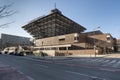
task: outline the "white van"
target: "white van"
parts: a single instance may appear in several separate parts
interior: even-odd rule
[[[14,54],[16,51],[17,47],[7,47],[2,51],[0,52],[3,54]]]

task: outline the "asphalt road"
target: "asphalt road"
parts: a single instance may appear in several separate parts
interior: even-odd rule
[[[29,57],[16,56],[6,55],[0,55],[0,61],[6,64],[10,65],[15,68],[20,72],[30,77],[31,79],[32,80],[120,80],[120,69],[118,68],[113,68],[97,66],[83,63],[84,62],[79,62],[82,64],[73,64],[75,63],[70,64],[65,62],[61,60],[62,61],[57,61],[50,59],[52,60],[48,59],[50,60],[37,59]]]

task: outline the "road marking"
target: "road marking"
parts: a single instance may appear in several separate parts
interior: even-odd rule
[[[91,62],[98,63],[104,61],[104,59],[91,59],[86,62]]]
[[[45,62],[52,63],[48,60],[41,60],[35,59],[28,57],[22,57],[20,58],[27,59],[40,62]]]
[[[104,61],[100,63],[106,63],[110,61],[111,60],[104,60]]]
[[[79,75],[91,78],[91,79],[95,79],[106,80],[106,79],[95,76],[87,75],[89,74],[84,74],[76,72],[70,71],[65,71],[65,72],[73,74]]]
[[[45,59],[45,61],[41,60],[33,59],[29,57],[22,57],[20,58],[27,59],[40,62],[49,62],[50,64],[50,61],[46,61]],[[50,68],[48,66],[44,65],[38,65],[45,68]]]
[[[120,65],[120,61],[117,61],[119,62],[115,62],[117,63],[112,66],[113,67],[118,67]]]
[[[113,60],[103,65],[104,66],[109,66],[118,61],[115,60]]]
[[[44,62],[48,62],[50,61],[46,61],[34,59],[30,58],[25,58],[27,59],[34,60],[32,61]],[[48,66],[44,65],[38,65],[45,68],[48,68]]]
[[[95,59],[86,60],[89,62],[93,62],[97,60]]]
[[[34,80],[32,77],[28,76],[25,76],[30,80]]]
[[[45,68],[48,68],[48,66],[44,65],[38,65]]]
[[[111,60],[113,61],[109,62],[111,64],[117,62],[116,60]]]
[[[112,69],[102,68],[99,69],[105,71],[115,72],[117,70]]]
[[[105,61],[103,60],[105,59],[101,59],[97,60],[97,62]]]
[[[85,66],[86,68],[99,68],[94,66],[86,66],[86,65],[67,64],[67,63],[56,63],[56,64],[64,64],[64,65],[69,65],[69,66],[82,66],[82,67]],[[49,61],[49,60],[38,60],[38,59],[34,59],[29,57],[21,57],[25,59],[30,59],[30,60],[38,61],[38,62],[54,63],[52,61]],[[103,64],[102,66],[109,66],[111,64],[111,67],[113,63],[115,63],[116,62],[116,60],[106,60],[102,62],[107,62],[106,64]],[[120,69],[114,70],[113,69],[112,70],[109,70],[109,69],[101,69],[100,67],[99,70],[106,70],[106,71],[111,71],[114,72],[114,71],[120,71]],[[43,66],[44,68],[49,68],[48,66],[45,65],[40,65],[42,69]],[[95,60],[99,60],[99,59],[95,59]],[[108,62],[110,62],[109,64]],[[120,64],[120,62],[118,64]],[[112,63],[112,64],[111,63]]]
[[[23,74],[24,74],[24,73],[18,70],[17,71],[18,73]]]
[[[30,80],[35,80],[31,77],[26,75],[22,72],[21,71],[16,69],[15,67],[11,67],[12,69],[16,71],[20,74],[25,76],[26,77]]]

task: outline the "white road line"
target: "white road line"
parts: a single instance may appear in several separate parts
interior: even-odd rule
[[[87,75],[89,74],[84,74],[76,72],[70,71],[65,71],[65,72],[77,75],[79,75],[87,77],[94,79],[106,80],[106,79],[95,76]]]
[[[119,61],[115,63],[112,67],[118,67],[120,65],[120,61]]]
[[[22,56],[23,59],[29,59],[34,61],[43,62],[40,60],[34,59],[26,57],[23,58]],[[45,68],[48,68],[48,66],[44,65],[38,65]]]
[[[44,65],[40,65],[39,63],[39,66],[46,68],[48,68],[48,66]],[[30,60],[41,62],[41,60],[32,59]]]
[[[45,68],[49,68],[49,67],[45,65],[40,65],[40,64],[38,65]],[[30,60],[41,62],[41,60],[32,59]]]
[[[17,71],[18,73],[23,74],[24,74],[24,73],[18,70]]]
[[[25,75],[25,77],[26,77],[30,80],[34,80],[32,77],[28,76],[27,76],[22,72],[18,70],[17,71],[17,72],[23,75]]]
[[[16,68],[11,66],[10,67],[11,69],[16,70]]]
[[[116,62],[117,62],[117,60],[113,60],[109,62],[103,65],[103,66],[107,66],[111,65]]]
[[[96,62],[100,62],[105,60],[104,59],[100,59]]]
[[[111,69],[100,68],[100,70],[106,71],[115,72],[117,70]]]
[[[94,59],[97,61],[102,60],[100,59]]]
[[[45,68],[48,68],[48,66],[44,65],[38,65]]]
[[[24,75],[26,76],[24,77],[26,77],[30,80],[35,80],[29,76],[27,76],[22,72],[20,70],[16,70],[16,68],[15,67],[11,67],[11,68],[19,73],[19,74]]]
[[[111,64],[117,62],[117,60],[111,60],[113,61],[109,62]]]
[[[26,77],[30,80],[34,80],[32,77],[28,76]]]
[[[97,60],[95,59],[92,59],[90,60],[87,61],[93,62]]]
[[[104,61],[104,59],[92,59],[87,61],[91,62],[95,62],[96,63]]]
[[[103,60],[105,61],[101,62],[102,63],[107,63],[111,60]]]
[[[27,59],[35,61],[42,62],[41,60],[33,59],[29,57],[21,57],[19,58]],[[49,67],[45,65],[40,65],[40,64],[38,65],[44,68],[49,68]]]

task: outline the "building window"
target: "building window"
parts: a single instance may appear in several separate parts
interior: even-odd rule
[[[66,47],[60,47],[59,50],[67,50]]]
[[[65,41],[65,36],[59,36],[59,41]]]
[[[111,38],[110,35],[108,35],[107,34],[106,39],[109,44],[111,42]]]
[[[74,37],[74,40],[78,40],[80,38],[78,37]]]
[[[80,37],[74,37],[74,42],[78,42],[79,38]]]
[[[109,40],[112,38],[108,37],[105,39]]]
[[[80,35],[76,34],[74,36],[74,42],[78,42],[79,38],[79,36]]]
[[[60,41],[65,41],[65,38],[61,38],[61,39],[58,40]]]

